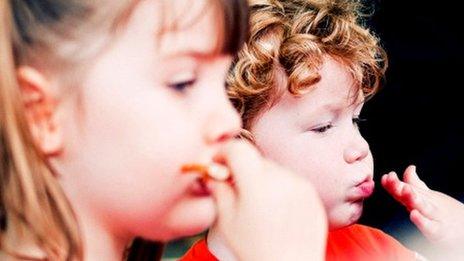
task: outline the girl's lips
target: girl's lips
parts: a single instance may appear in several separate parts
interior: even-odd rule
[[[367,180],[361,183],[356,186],[357,194],[359,194],[359,197],[363,198],[367,198],[373,194],[375,186],[375,184],[373,180]]]
[[[185,174],[192,173],[198,175],[205,181],[211,180],[222,181],[227,181],[232,178],[231,173],[227,167],[221,164],[215,163],[213,162],[208,164],[184,164],[181,168],[181,173],[187,173]]]
[[[190,191],[193,196],[202,197],[207,197],[211,195],[211,192],[208,187],[205,180],[203,178],[199,177],[191,184]]]

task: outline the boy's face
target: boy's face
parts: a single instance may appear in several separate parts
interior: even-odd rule
[[[373,159],[368,144],[361,135],[356,123],[363,105],[363,96],[353,88],[354,82],[346,67],[331,58],[326,58],[320,71],[321,80],[311,88],[310,92],[298,98],[286,92],[274,106],[257,117],[251,129],[252,133],[255,137],[257,145],[265,156],[280,163],[302,175],[307,176],[313,183],[318,191],[325,206],[329,220],[329,226],[331,230],[343,227],[355,223],[362,214],[363,200],[371,195],[374,187],[373,178]]]

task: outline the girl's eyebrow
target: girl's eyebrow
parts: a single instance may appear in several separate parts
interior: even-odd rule
[[[176,32],[171,32],[164,35],[162,40],[156,44],[159,49],[162,58],[171,59],[181,57],[190,57],[199,60],[209,59],[220,54],[220,49],[217,45],[212,43],[212,41],[208,41],[205,39],[201,39],[197,41],[189,41],[186,36],[179,34],[182,32],[174,33]]]
[[[163,58],[168,60],[183,57],[188,57],[193,58],[197,60],[205,60],[210,59],[216,56],[217,56],[217,52],[213,51],[209,51],[189,50],[181,50],[177,51],[174,51],[167,53],[163,55]]]

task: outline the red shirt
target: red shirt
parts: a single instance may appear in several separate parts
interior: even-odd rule
[[[416,260],[416,253],[406,248],[400,243],[392,237],[377,229],[361,225],[352,225],[329,233],[326,251],[326,260],[331,261],[382,261],[405,260]],[[184,261],[195,261],[199,260],[206,261],[219,261],[216,257],[210,253],[207,247],[206,241],[203,239],[194,244],[190,250],[179,260]]]

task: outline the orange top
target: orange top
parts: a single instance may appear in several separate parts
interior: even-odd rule
[[[386,261],[401,260],[416,260],[416,253],[406,248],[402,244],[392,237],[377,229],[371,227],[360,225],[352,225],[329,233],[326,252],[326,260],[334,261],[351,260],[371,261],[372,260]]]
[[[331,261],[370,261],[374,260],[378,261],[409,260],[416,260],[416,256],[415,252],[409,250],[392,237],[377,229],[361,225],[352,225],[329,233],[326,252],[326,260]],[[207,247],[206,240],[202,239],[194,244],[192,248],[179,260],[184,261],[195,261],[199,260],[206,261],[219,261],[216,257],[210,253]]]
[[[179,261],[195,261],[199,260],[204,261],[218,261],[218,260],[208,249],[207,244],[205,239],[201,239],[195,243]]]

